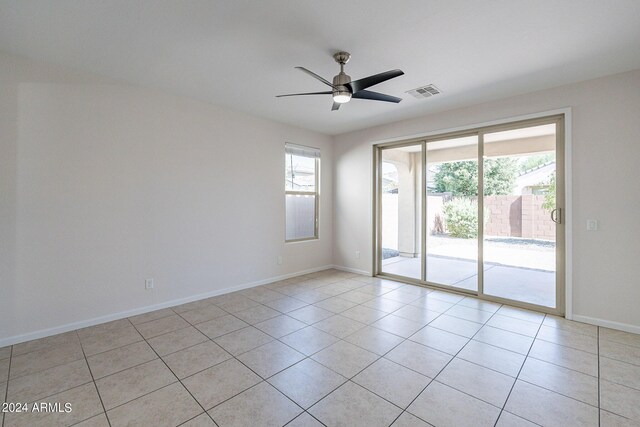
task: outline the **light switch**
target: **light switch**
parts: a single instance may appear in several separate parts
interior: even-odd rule
[[[587,230],[590,231],[597,231],[598,229],[598,221],[596,220],[587,220]]]

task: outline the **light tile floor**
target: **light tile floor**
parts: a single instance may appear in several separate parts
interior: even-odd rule
[[[0,401],[16,403],[72,403],[72,413],[31,413],[2,413],[2,426],[74,425],[89,426],[283,426],[534,426],[640,426],[640,336],[440,291],[332,270],[328,270],[4,348],[0,348]]]

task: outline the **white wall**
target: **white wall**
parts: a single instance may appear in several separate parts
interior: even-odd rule
[[[364,271],[371,269],[371,143],[378,140],[446,129],[564,107],[573,107],[573,157],[574,313],[578,319],[640,329],[640,286],[635,265],[640,256],[638,213],[640,209],[637,169],[640,159],[640,70],[623,74],[340,135],[333,138],[194,101],[0,54],[0,346],[52,332],[89,320],[177,300],[332,264]],[[284,245],[283,143],[287,141],[319,147],[323,153],[320,240]],[[586,232],[585,219],[600,219],[600,231]],[[144,291],[144,278],[154,277],[157,289]],[[275,265],[278,254],[285,258],[282,266]]]
[[[332,264],[332,141],[331,137],[158,92],[105,81],[97,77],[84,76],[0,54],[0,212],[1,268],[0,345],[38,336],[47,328],[68,327],[80,322],[289,274]],[[322,149],[321,217],[319,241],[284,244],[284,142],[308,145]],[[155,290],[145,291],[144,278],[155,278]],[[284,265],[276,265],[278,254],[284,257]]]
[[[640,282],[637,265],[640,255],[640,222],[638,218],[640,207],[638,170],[640,163],[640,70],[630,72],[479,105],[416,118],[341,135],[334,138],[335,199],[334,230],[334,264],[370,272],[372,264],[371,189],[372,142],[469,125],[567,107],[572,107],[573,215],[573,311],[575,319],[600,323],[640,332]],[[599,219],[601,228],[596,232],[586,232],[586,219]],[[361,256],[358,260],[353,253],[360,249]]]

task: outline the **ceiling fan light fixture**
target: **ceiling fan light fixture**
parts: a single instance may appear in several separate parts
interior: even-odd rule
[[[333,94],[333,101],[340,104],[349,102],[351,98],[351,94],[348,90],[346,91],[335,91]]]

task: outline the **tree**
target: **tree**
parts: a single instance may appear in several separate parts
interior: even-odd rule
[[[548,182],[542,184],[547,187],[546,190],[544,201],[542,205],[543,209],[550,211],[554,210],[556,207],[556,176],[555,171],[551,176]]]
[[[511,193],[515,185],[517,174],[517,161],[511,158],[505,157],[506,158],[490,159],[485,160],[484,167],[484,173],[485,177],[484,184],[484,191],[485,195],[507,195]]]
[[[477,180],[478,174],[477,167],[477,163],[472,161],[460,161],[462,162],[443,163],[440,167],[434,178],[434,182],[436,187],[436,191],[440,193],[450,192],[455,196],[468,196],[477,195]]]
[[[435,188],[439,192],[451,192],[453,196],[463,196],[470,197],[478,195],[478,171],[477,162],[473,161],[461,161],[455,162],[443,163],[434,177]],[[508,158],[500,158],[496,159],[486,159],[484,165],[484,191],[485,195],[503,195],[510,194],[514,186],[518,168],[517,163],[514,159]]]

